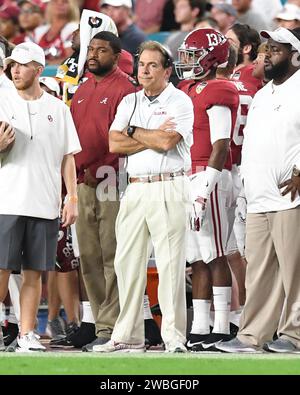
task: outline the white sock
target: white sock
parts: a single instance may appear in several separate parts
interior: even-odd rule
[[[211,310],[210,313],[210,326],[213,327],[214,325],[215,312]]]
[[[15,315],[19,323],[20,319],[20,291],[22,283],[22,278],[23,280],[22,274],[11,274],[9,278],[9,281],[8,286],[11,302],[13,306]]]
[[[231,287],[213,287],[213,299],[215,311],[215,317],[213,331],[215,333],[230,334],[229,317],[231,302]]]
[[[18,321],[14,311],[14,307],[12,306],[10,306],[8,321],[9,323],[18,324]]]
[[[82,304],[83,311],[82,316],[82,322],[91,323],[93,323],[94,325],[95,321],[92,312],[91,306],[89,301],[83,301]]]
[[[237,326],[239,327],[239,323],[242,311],[240,308],[239,310],[231,311],[230,314],[230,322],[231,322]]]
[[[144,320],[149,319],[153,319],[153,317],[150,307],[149,299],[148,295],[144,295]]]
[[[209,334],[210,332],[209,323],[210,325],[210,314],[211,302],[210,300],[198,299],[193,299],[193,320],[192,324],[191,333],[196,334]]]

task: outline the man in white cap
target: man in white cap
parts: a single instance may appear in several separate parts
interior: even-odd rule
[[[60,98],[60,87],[58,83],[55,78],[51,77],[46,77],[44,76],[39,78],[39,82],[41,86],[45,91],[54,96]]]
[[[299,312],[300,306],[300,287],[299,283],[300,273],[300,244],[294,241],[299,238],[300,207],[300,122],[299,113],[300,87],[300,34],[295,30],[280,28],[274,31],[262,31],[261,36],[268,39],[265,63],[265,76],[271,81],[257,93],[252,102],[244,131],[241,173],[243,179],[247,204],[246,253],[247,264],[246,285],[247,295],[237,337],[229,342],[217,345],[218,349],[228,352],[253,352],[263,348],[268,351],[282,353],[293,353],[300,352]],[[273,341],[273,334],[277,330],[278,339]]]
[[[17,351],[25,352],[45,350],[34,331],[41,292],[41,277],[42,271],[54,270],[58,235],[58,225],[61,201],[61,174],[64,179],[68,195],[62,211],[62,220],[64,227],[74,223],[78,214],[77,206],[76,175],[74,159],[73,155],[81,150],[76,130],[67,106],[59,100],[43,91],[39,84],[39,78],[45,66],[45,56],[42,48],[33,43],[28,42],[17,45],[10,56],[4,59],[5,73],[13,82],[16,88],[1,95],[0,110],[0,134],[9,130],[15,140],[13,144],[9,144],[0,154],[0,303],[5,299],[10,272],[23,269],[23,280],[20,299],[21,311],[21,325]]]
[[[289,29],[294,29],[300,27],[300,8],[299,6],[295,4],[291,4],[287,3],[283,9],[276,15],[275,21],[277,22],[278,26],[283,27]]]
[[[221,33],[225,35],[230,28],[235,22],[237,17],[237,12],[235,8],[230,4],[224,3],[218,3],[214,4],[211,10],[211,16],[217,21],[218,25],[218,29]]]

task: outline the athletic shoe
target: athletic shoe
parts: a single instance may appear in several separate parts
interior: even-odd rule
[[[97,338],[95,334],[95,324],[91,323],[83,322],[81,322],[79,329],[68,337],[68,340],[73,344],[74,348],[78,348],[81,349],[92,342]],[[111,338],[106,338],[106,343],[107,341]]]
[[[145,346],[147,350],[153,349],[158,347],[161,348],[163,343],[163,341],[161,337],[160,330],[155,320],[153,319],[146,319],[145,321],[144,319],[145,333]]]
[[[119,342],[116,342],[112,340],[109,340],[108,342],[102,345],[96,345],[93,347],[93,351],[95,352],[110,353],[114,352],[129,353],[140,353],[145,352],[145,347],[144,343],[136,344],[131,344]]]
[[[176,343],[167,343],[165,347],[165,352],[174,353],[186,353],[187,351],[187,349],[183,343],[179,342],[174,342]]]
[[[230,323],[230,334],[234,337],[236,337],[239,330],[239,327],[238,326],[231,322]]]
[[[67,323],[66,335],[64,338],[53,340],[51,340],[49,344],[50,348],[61,348],[65,349],[74,348],[74,346],[71,340],[70,339],[72,335],[76,333],[79,329],[78,325],[76,323],[72,322],[71,321],[68,325]]]
[[[197,344],[196,344],[191,347],[190,350],[192,353],[196,352],[194,353],[206,351],[208,350],[204,350],[202,346],[202,342]]]
[[[18,343],[17,339],[18,338],[14,339],[12,343],[6,347],[5,352],[16,352],[16,350],[18,347]]]
[[[16,352],[28,352],[45,351],[46,347],[42,345],[39,341],[39,336],[32,331],[30,331],[30,332],[24,335],[17,338],[18,347],[16,348]]]
[[[88,344],[87,344],[82,347],[82,351],[85,352],[94,352],[93,347],[97,345],[101,345],[105,344],[110,341],[110,338],[98,337],[96,339]]]
[[[196,334],[190,333],[188,337],[188,340],[186,344],[187,349],[190,350],[195,346],[200,344],[208,338],[210,334]]]
[[[261,352],[258,347],[257,347],[241,342],[237,337],[227,342],[222,342],[215,345],[216,348],[221,351],[231,353],[244,353],[242,352],[249,353],[256,353]]]
[[[5,346],[4,342],[2,328],[0,324],[0,351],[5,351]]]
[[[46,331],[45,331],[48,336],[54,340],[61,339],[65,337],[66,335],[65,328],[64,330],[65,324],[65,323],[62,317],[58,316],[52,320],[47,322]]]
[[[8,322],[8,325],[5,327],[3,327],[3,338],[5,346],[9,346],[17,337],[19,333],[19,329],[18,324]]]
[[[70,340],[66,337],[63,338],[52,340],[49,342],[49,346],[50,348],[67,349],[74,348],[74,346]]]
[[[71,336],[79,330],[79,328],[77,324],[78,323],[72,322],[71,322],[67,324],[65,332],[66,332],[66,336],[69,337]]]
[[[264,344],[263,349],[266,351],[278,353],[300,353],[300,349],[298,348],[289,340],[281,338],[276,339],[278,340],[268,342]]]
[[[216,333],[212,332],[207,338],[207,339],[202,342],[201,345],[204,351],[218,351],[215,346],[223,341],[226,342],[232,339],[234,337],[230,334],[228,334]]]

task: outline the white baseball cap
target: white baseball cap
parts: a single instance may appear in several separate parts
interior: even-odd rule
[[[132,8],[132,0],[102,0],[101,5],[101,6],[105,5],[109,5],[117,7],[122,6],[129,7],[127,8]]]
[[[300,54],[300,42],[296,36],[290,31],[286,28],[280,27],[274,31],[270,31],[262,30],[260,33],[261,36],[265,38],[270,38],[279,43],[286,44],[291,44],[295,50],[297,50]]]
[[[45,55],[43,49],[38,45],[34,43],[30,42],[25,42],[16,46],[13,50],[10,56],[4,59],[4,66],[7,67],[10,63],[15,62],[22,64],[26,64],[32,61],[35,61],[45,67]]]
[[[300,7],[295,4],[286,4],[284,8],[277,14],[275,19],[279,19],[289,21],[296,20],[300,20]]]
[[[57,96],[61,95],[60,94],[60,88],[58,83],[55,78],[51,77],[40,77],[39,79],[39,83],[44,85],[50,90],[56,93]]]

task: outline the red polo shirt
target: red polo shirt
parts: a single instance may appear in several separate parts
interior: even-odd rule
[[[118,163],[119,155],[110,153],[108,139],[110,126],[115,116],[117,108],[123,97],[130,93],[134,92],[134,87],[130,81],[130,77],[123,73],[118,67],[98,82],[97,82],[92,74],[87,81],[80,85],[72,100],[71,111],[78,134],[82,148],[81,152],[75,156],[76,167],[78,172],[78,183],[83,182],[84,171],[89,168],[95,178],[97,170],[100,166],[111,166],[118,170]]]

